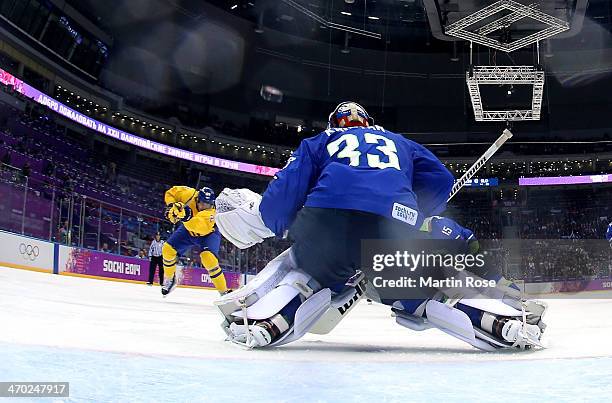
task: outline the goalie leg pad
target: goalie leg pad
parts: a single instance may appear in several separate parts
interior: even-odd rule
[[[308,286],[308,282],[312,279],[308,274],[295,269],[286,274],[277,286],[265,295],[260,298],[253,304],[247,307],[247,319],[261,320],[270,318],[277,313],[299,294],[302,294],[306,299],[313,295],[313,289]],[[231,314],[232,316],[243,318],[243,313],[241,309]]]
[[[466,342],[479,349],[486,351],[493,351],[497,348],[476,337],[476,333],[470,319],[467,314],[455,308],[437,301],[431,300],[427,302],[425,311],[429,323],[448,334]]]
[[[295,270],[296,266],[289,248],[267,264],[265,268],[261,271],[250,281],[246,285],[241,287],[233,292],[225,295],[214,301],[214,305],[219,309],[224,317],[229,318],[233,313],[242,308],[243,303],[248,307],[252,305],[275,288],[276,288],[290,271]]]
[[[367,281],[363,273],[359,272],[356,278],[349,282],[351,285],[344,291],[332,297],[329,308],[315,325],[310,329],[310,333],[319,334],[327,334],[333,330],[341,320],[347,316],[350,311],[354,308],[365,295],[366,285]]]
[[[231,341],[249,348],[271,347],[283,345],[297,340],[307,333],[310,329],[330,307],[331,297],[331,292],[329,288],[324,288],[301,303],[294,314],[294,319],[291,324],[287,324],[282,316],[277,314],[268,320],[281,332],[280,336],[272,342],[271,332],[257,324],[247,326],[241,321],[231,324],[226,332]]]
[[[331,290],[328,288],[324,288],[303,302],[298,309],[295,315],[295,319],[291,329],[277,340],[269,345],[271,346],[279,346],[298,340],[312,328],[328,310],[330,308],[331,298]]]
[[[296,268],[289,248],[268,264],[251,282],[237,290],[218,299],[214,302],[225,319],[222,326],[231,341],[250,348],[284,344],[301,338],[329,308],[331,299],[331,291],[326,288],[315,293],[321,286],[307,274]],[[273,325],[280,331],[273,343],[270,334],[256,324],[262,321],[270,322],[267,325]],[[290,309],[283,309],[296,301],[300,304]]]
[[[463,299],[457,307],[434,300],[428,300],[417,308],[418,313],[411,314],[402,309],[402,304],[394,304],[393,309],[397,323],[412,330],[419,331],[434,327],[479,349],[486,351],[493,351],[497,349],[518,347],[525,349],[535,346],[543,347],[540,341],[541,333],[536,325],[525,323],[525,313],[508,306],[499,300],[477,300]],[[493,324],[499,329],[493,333]],[[501,330],[504,338],[497,333]]]

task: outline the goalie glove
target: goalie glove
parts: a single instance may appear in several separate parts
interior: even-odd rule
[[[259,207],[262,196],[248,189],[233,189],[225,188],[217,198],[215,202],[216,212],[215,222],[223,236],[233,244],[241,249],[245,249],[256,244],[261,242],[266,238],[274,236],[273,232],[265,226],[259,211]]]
[[[191,208],[187,206],[180,202],[176,202],[167,206],[165,215],[168,220],[173,224],[175,224],[180,221],[187,221],[191,219],[193,215]]]

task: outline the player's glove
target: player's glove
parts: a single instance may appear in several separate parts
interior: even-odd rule
[[[167,206],[165,216],[171,223],[175,224],[180,221],[187,221],[191,219],[193,215],[191,208],[183,203],[179,202],[175,202]]]

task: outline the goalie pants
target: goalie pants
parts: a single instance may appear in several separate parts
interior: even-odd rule
[[[361,241],[367,239],[406,239],[422,237],[418,230],[402,222],[369,213],[353,210],[304,207],[298,213],[296,218],[289,231],[289,238],[294,241],[292,249],[297,264],[299,268],[309,274],[325,288],[337,289],[345,284],[348,279],[352,277],[361,266]]]
[[[313,277],[324,288],[329,288],[337,292],[343,289],[347,280],[352,277],[361,266],[361,241],[377,239],[419,239],[424,237],[423,233],[405,223],[369,213],[352,210],[304,207],[299,212],[289,231],[289,238],[294,241],[292,249],[298,267]],[[456,307],[466,313],[475,326],[480,326],[483,311],[460,303]],[[426,299],[408,299],[400,301],[406,311],[412,314]],[[297,307],[293,303],[284,309],[285,316],[291,317]],[[385,305],[392,305],[395,300],[382,300]]]

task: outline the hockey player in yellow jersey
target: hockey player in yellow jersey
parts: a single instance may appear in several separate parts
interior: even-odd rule
[[[177,226],[174,232],[163,246],[162,251],[164,269],[167,280],[162,287],[162,295],[166,295],[175,289],[179,280],[175,274],[178,257],[188,251],[191,247],[196,246],[200,248],[201,263],[208,272],[213,283],[218,291],[223,294],[228,291],[225,277],[219,264],[218,257],[221,240],[221,235],[215,225],[215,209],[214,205],[215,193],[211,188],[205,187],[199,190],[184,186],[175,186],[166,191],[164,199],[166,206],[165,217],[171,222]]]

